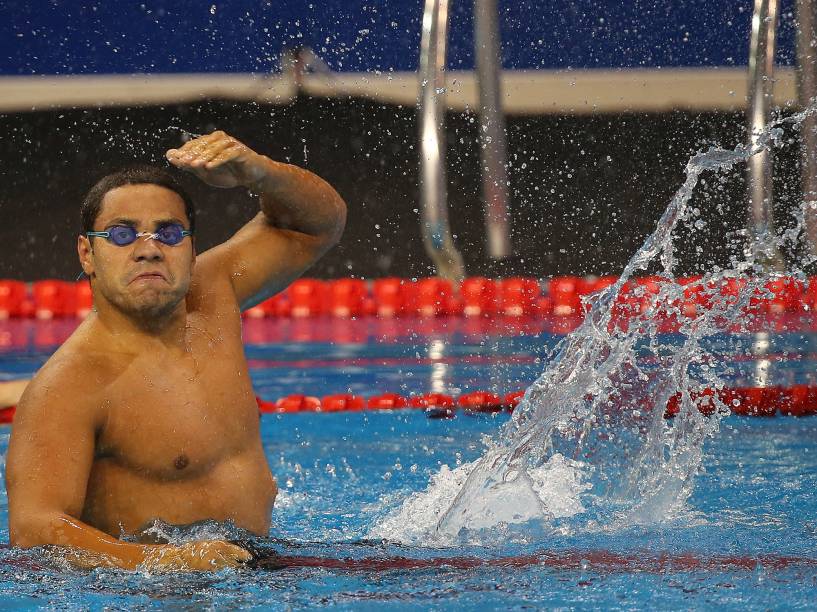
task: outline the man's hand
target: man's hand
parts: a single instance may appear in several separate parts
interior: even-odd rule
[[[216,131],[211,134],[199,137],[184,144],[180,149],[169,149],[166,153],[167,160],[176,167],[190,172],[211,186],[227,188],[239,186],[252,187],[267,175],[266,159],[236,139],[221,131]]]
[[[226,567],[238,567],[252,558],[251,554],[244,549],[228,542],[219,540],[189,542],[181,546],[167,545],[157,546],[150,551],[141,567],[150,571],[195,570],[193,571],[210,571],[222,569]]]

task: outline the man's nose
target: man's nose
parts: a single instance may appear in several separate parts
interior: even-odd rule
[[[157,241],[149,236],[141,236],[137,238],[133,251],[133,256],[135,260],[140,261],[148,260],[149,261],[163,260],[164,254],[160,247],[158,246]]]

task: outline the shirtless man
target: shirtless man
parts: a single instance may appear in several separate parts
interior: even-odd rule
[[[267,535],[277,486],[266,461],[259,434],[259,417],[241,339],[240,311],[283,289],[339,240],[345,222],[346,206],[334,189],[310,172],[261,156],[223,132],[214,132],[166,152],[169,162],[216,187],[242,186],[260,194],[260,213],[224,243],[197,256],[192,235],[194,217],[188,198],[167,173],[150,169],[114,174],[94,186],[83,205],[83,234],[78,239],[78,256],[93,290],[94,310],[36,375],[20,399],[12,430],[7,460],[10,541],[15,547],[64,546],[74,560],[86,566],[107,565],[123,568],[212,569],[235,565],[250,558],[246,550],[222,540],[201,541],[181,546],[133,543],[119,540],[158,519],[177,525],[208,519],[227,521],[259,535]]]

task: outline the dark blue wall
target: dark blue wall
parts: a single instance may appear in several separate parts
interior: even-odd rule
[[[9,0],[0,3],[0,75],[51,74],[213,72],[268,72],[278,70],[278,57],[285,46],[310,45],[334,70],[351,71],[382,70],[410,71],[417,68],[422,0],[291,0],[241,1],[187,0],[101,1],[63,0],[39,1]],[[746,65],[752,0],[500,0],[505,68],[582,68]],[[451,68],[473,67],[471,0],[452,0],[450,64]],[[782,0],[779,62],[792,63],[794,40],[793,0]]]

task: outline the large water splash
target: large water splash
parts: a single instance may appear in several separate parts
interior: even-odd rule
[[[802,282],[796,277],[782,277],[765,266],[775,248],[798,241],[804,225],[805,203],[796,215],[797,225],[777,236],[762,236],[726,270],[715,269],[693,283],[682,286],[674,278],[673,232],[687,212],[688,204],[703,173],[725,173],[766,148],[785,145],[784,126],[796,126],[817,108],[811,107],[800,113],[771,122],[752,147],[739,146],[732,150],[712,148],[689,159],[684,180],[654,230],[627,265],[617,283],[589,299],[589,310],[583,324],[560,342],[547,369],[527,391],[513,417],[487,445],[484,456],[451,472],[446,468],[434,477],[426,492],[414,495],[372,529],[370,537],[429,544],[490,540],[490,531],[519,523],[532,533],[555,528],[557,519],[590,510],[587,524],[615,525],[658,522],[679,515],[693,489],[694,478],[701,466],[704,440],[717,431],[720,416],[729,412],[722,393],[724,368],[711,368],[712,357],[701,344],[701,339],[730,330],[747,330],[754,312],[768,295],[771,282]],[[638,283],[633,276],[655,265],[662,271],[648,283]],[[690,295],[704,307],[693,313],[681,311]],[[678,332],[670,344],[661,339],[668,327]],[[672,420],[663,418],[668,404],[678,413]]]

